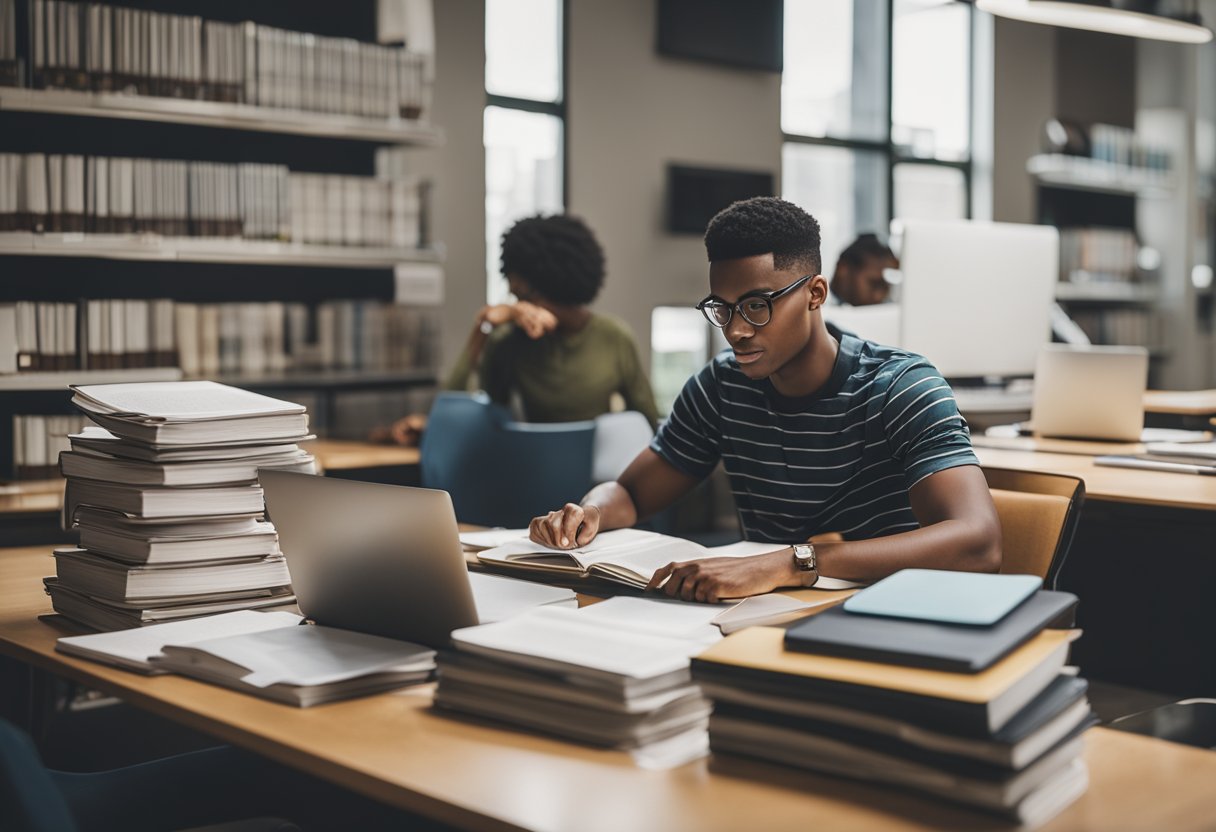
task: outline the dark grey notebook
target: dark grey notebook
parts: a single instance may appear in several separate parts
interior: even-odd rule
[[[1042,590],[1036,593],[995,624],[988,626],[974,626],[878,617],[851,613],[841,607],[829,609],[791,627],[786,634],[783,646],[790,650],[953,672],[976,673],[992,665],[1048,626],[1070,626],[1078,597],[1069,593]]]

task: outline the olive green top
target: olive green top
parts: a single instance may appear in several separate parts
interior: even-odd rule
[[[493,401],[509,406],[513,391],[519,394],[527,421],[556,422],[587,420],[608,412],[612,395],[618,392],[624,399],[626,409],[640,411],[655,427],[658,415],[652,389],[640,361],[636,344],[628,328],[616,318],[593,314],[585,326],[575,333],[550,333],[535,341],[511,323],[496,327],[485,342],[478,372],[480,385]],[[446,380],[446,390],[468,390],[473,373],[467,347]]]

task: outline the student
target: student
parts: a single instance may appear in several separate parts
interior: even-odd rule
[[[820,271],[819,226],[812,217],[793,204],[771,197],[735,203],[712,219],[705,234],[711,294],[697,306],[722,330],[730,346],[685,384],[668,421],[617,480],[594,487],[584,498],[531,521],[531,538],[559,549],[588,543],[599,531],[629,526],[671,503],[724,462],[746,538],[782,545],[770,554],[669,564],[655,573],[649,585],[686,600],[711,601],[763,593],[783,586],[811,586],[819,575],[869,582],[906,567],[996,571],[1000,565],[1000,527],[991,498],[951,392],[934,367],[920,356],[867,342],[825,324],[820,311],[829,289]],[[808,538],[837,531],[842,541],[802,545]]]
[[[534,422],[580,421],[609,412],[614,393],[622,397],[625,409],[640,411],[654,427],[657,422],[657,407],[632,334],[620,320],[592,312],[589,306],[601,289],[605,274],[605,256],[592,231],[579,219],[566,215],[528,217],[514,224],[502,237],[501,269],[517,302],[483,307],[476,316],[466,347],[445,383],[446,390],[468,390],[476,369],[477,380],[493,401],[509,406],[514,395],[519,397],[525,419]],[[414,414],[392,425],[392,439],[406,445],[415,442],[426,418]]]
[[[890,286],[884,274],[885,269],[897,269],[899,264],[890,248],[881,242],[875,234],[867,233],[861,235],[840,254],[830,284],[832,296],[838,302],[855,306],[863,306],[884,303],[889,299]]]

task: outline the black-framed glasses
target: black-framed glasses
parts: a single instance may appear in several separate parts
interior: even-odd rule
[[[782,289],[771,291],[758,291],[746,293],[735,305],[714,297],[709,297],[696,305],[710,323],[719,328],[726,328],[736,310],[750,324],[757,327],[766,326],[772,319],[772,305],[774,301],[796,290],[815,275],[807,274]]]

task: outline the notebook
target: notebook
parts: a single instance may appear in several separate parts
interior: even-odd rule
[[[843,604],[849,613],[978,626],[988,626],[996,623],[1041,587],[1042,580],[1036,576],[994,574],[921,569],[904,569],[855,594]]]
[[[1053,625],[1071,626],[1077,598],[1069,593],[1040,590],[990,627],[975,627],[929,621],[911,621],[871,615],[856,615],[840,607],[829,609],[796,624],[786,632],[785,649],[819,654],[962,673],[976,673],[991,666],[1046,627]]]

